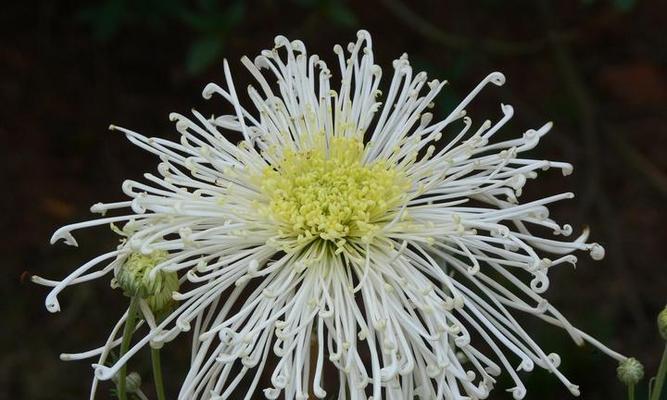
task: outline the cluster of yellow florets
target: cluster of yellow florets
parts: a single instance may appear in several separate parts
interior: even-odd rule
[[[339,248],[352,237],[368,241],[387,219],[387,212],[397,205],[409,186],[408,181],[403,174],[381,162],[363,163],[364,146],[361,139],[341,137],[324,138],[321,134],[307,149],[299,151],[285,151],[280,162],[264,169],[260,185],[269,202],[261,206],[263,212],[273,220],[281,224],[281,229],[301,241],[308,241],[319,238],[334,242]]]

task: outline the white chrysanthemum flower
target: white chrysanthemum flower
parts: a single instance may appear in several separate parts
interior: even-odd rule
[[[624,358],[571,325],[544,297],[551,267],[576,263],[575,250],[588,251],[596,261],[605,256],[602,246],[587,242],[588,230],[572,241],[565,239],[573,230],[550,219],[548,205],[574,196],[567,192],[520,204],[521,188],[541,171],[556,168],[569,175],[571,164],[523,158],[551,128],[551,123],[510,140],[494,141],[493,136],[512,117],[513,107],[502,104],[499,121],[475,124],[464,109],[486,85],[502,85],[506,79],[498,71],[488,75],[444,120],[435,119],[429,110],[446,81],[428,81],[425,72],[414,74],[405,54],[395,61],[391,83],[385,95],[379,90],[382,71],[374,62],[370,34],[361,30],[346,59],[342,46],[335,46],[341,83],[335,91],[331,86],[332,72],[317,55],[307,56],[304,43],[277,36],[274,49],[264,51],[254,60],[241,60],[259,84],[247,90],[254,109],[242,107],[225,61],[226,89],[211,83],[203,91],[205,99],[217,94],[233,106],[234,114],[207,118],[195,111],[193,120],[174,113],[180,144],[113,126],[135,144],[159,156],[159,175],[145,174],[148,183],[125,181],[122,189],[132,200],[92,206],[94,212],[131,208],[127,214],[66,226],[52,237],[76,245],[70,232],[88,226],[123,223],[122,233],[128,238],[118,249],[90,261],[60,282],[35,278],[38,282],[55,286],[45,302],[49,311],[59,310],[56,296],[66,286],[95,279],[115,271],[116,280],[128,259],[139,254],[159,259],[144,271],[149,281],[163,274],[178,274],[173,310],[157,324],[146,304],[141,308],[149,331],[112,366],[104,366],[109,350],[118,345],[122,318],[103,347],[65,358],[101,357],[95,368],[95,379],[110,379],[143,345],[159,345],[188,330],[193,334],[192,364],[179,393],[181,399],[250,398],[258,389],[261,374],[270,375],[271,387],[263,388],[266,398],[306,399],[310,393],[324,399],[325,380],[335,383],[339,399],[486,399],[503,370],[516,382],[511,391],[518,400],[527,393],[516,370],[529,371],[536,366],[549,370],[576,396],[579,389],[558,371],[560,356],[544,352],[513,316],[525,312],[566,330],[576,343],[589,342],[618,361]],[[326,362],[336,367],[339,376],[323,376]],[[230,131],[241,134],[238,146],[229,140]],[[94,266],[111,259],[110,265],[93,271]]]

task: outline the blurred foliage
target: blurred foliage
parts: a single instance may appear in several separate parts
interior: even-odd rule
[[[358,25],[358,19],[352,10],[343,2],[336,0],[295,0],[295,3],[307,9],[318,11],[330,21],[336,25],[344,27],[352,27]]]
[[[89,26],[95,39],[101,41],[108,41],[121,32],[123,28],[141,24],[157,32],[163,33],[172,24],[183,25],[195,35],[191,43],[184,62],[188,73],[195,75],[202,72],[222,57],[224,46],[232,30],[244,21],[248,12],[246,2],[242,0],[237,0],[230,2],[222,2],[214,0],[200,0],[194,3],[183,0],[107,0],[82,9],[78,15],[79,19]],[[345,3],[335,0],[292,0],[296,5],[308,11],[322,15],[328,21],[337,26],[352,27],[359,23],[355,14]]]
[[[637,4],[638,0],[608,0],[614,8],[620,11],[626,12],[632,10]],[[596,0],[581,0],[586,5],[591,5],[600,1]]]
[[[178,18],[185,10],[185,2],[178,0],[107,0],[100,3],[83,8],[79,13],[78,18],[90,26],[94,38],[101,41],[111,40],[125,25],[140,24],[145,25],[155,30],[163,30],[167,22],[174,18]]]

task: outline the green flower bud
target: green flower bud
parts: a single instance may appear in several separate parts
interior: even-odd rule
[[[667,306],[658,314],[657,321],[658,331],[664,340],[667,340]]]
[[[178,290],[179,286],[178,274],[175,272],[159,270],[152,279],[150,272],[157,266],[168,258],[168,253],[165,251],[155,251],[149,254],[133,253],[127,258],[124,264],[120,269],[116,277],[119,287],[123,289],[125,295],[129,297],[137,296],[146,300],[149,306],[154,313],[158,314],[169,310],[173,304],[172,293]]]
[[[617,368],[617,375],[619,380],[626,385],[635,385],[643,378],[644,374],[644,370],[643,366],[637,359],[633,358],[627,358],[619,363],[619,365]]]
[[[126,393],[136,393],[140,389],[142,382],[141,376],[136,372],[133,371],[127,374],[125,382]],[[112,378],[114,383],[118,384],[118,375],[116,375]]]

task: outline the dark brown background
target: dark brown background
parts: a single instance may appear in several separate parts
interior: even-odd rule
[[[105,0],[101,2],[52,1],[4,3],[0,19],[0,156],[3,161],[4,191],[0,197],[2,229],[2,328],[0,332],[0,399],[70,399],[86,397],[91,375],[89,362],[60,363],[59,352],[84,350],[99,345],[116,319],[125,300],[102,281],[69,289],[61,297],[63,312],[50,316],[42,306],[46,290],[20,278],[33,273],[58,278],[115,242],[105,228],[79,234],[80,250],[47,244],[52,231],[64,224],[89,218],[88,207],[96,202],[121,199],[120,185],[124,178],[139,178],[144,171],[154,171],[155,159],[106,129],[111,122],[151,135],[176,137],[167,116],[170,111],[188,112],[191,107],[220,112],[220,100],[205,103],[199,95],[206,82],[223,80],[221,57],[227,57],[242,89],[248,78],[238,59],[272,46],[275,33],[305,40],[310,52],[317,52],[333,65],[332,44],[354,40],[356,30],[363,27],[372,33],[377,60],[387,71],[393,59],[408,51],[415,68],[451,82],[436,105],[436,113],[444,114],[489,72],[499,69],[509,77],[505,88],[486,90],[470,112],[477,121],[499,115],[500,101],[516,106],[515,118],[505,131],[513,135],[552,119],[557,125],[533,156],[572,162],[576,173],[565,179],[553,171],[527,187],[525,198],[573,190],[578,198],[553,208],[559,220],[579,227],[590,223],[594,239],[607,247],[607,258],[596,264],[583,255],[576,271],[566,267],[554,271],[548,298],[579,326],[624,353],[637,356],[645,363],[649,377],[654,375],[663,344],[655,331],[655,314],[666,304],[665,241],[667,234],[667,148],[666,3],[658,1],[599,0],[575,1],[435,1],[413,2],[394,0],[340,3],[328,0],[215,2]],[[583,399],[624,399],[624,389],[615,379],[615,363],[590,347],[578,348],[562,332],[525,319],[540,343],[563,356],[563,372],[581,386]],[[526,376],[530,399],[567,399],[569,395],[553,376],[539,370]],[[187,342],[178,342],[165,357],[169,391],[174,396],[187,356]],[[147,393],[153,398],[148,364],[139,360],[131,366],[143,374]],[[510,398],[502,389],[511,383],[502,380],[492,399]],[[99,398],[109,397],[109,386],[102,386]]]

